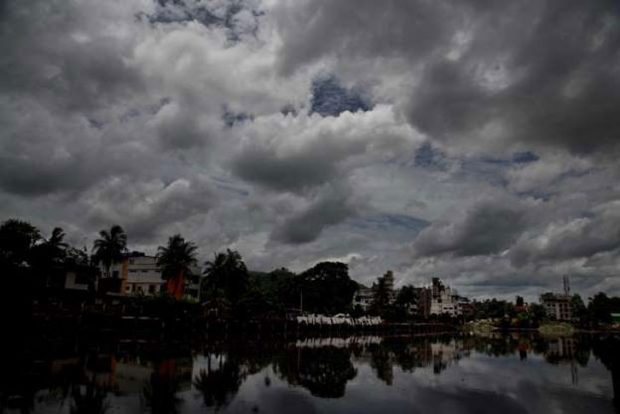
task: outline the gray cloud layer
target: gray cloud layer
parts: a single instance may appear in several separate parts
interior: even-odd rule
[[[61,224],[75,243],[88,243],[100,228],[119,222],[128,229],[131,247],[153,251],[169,234],[179,231],[202,246],[202,256],[226,247],[239,249],[252,267],[266,269],[284,265],[300,270],[321,259],[347,260],[354,278],[367,282],[392,267],[402,283],[426,283],[431,276],[441,276],[469,295],[535,295],[542,289],[557,288],[563,274],[572,275],[575,286],[588,295],[600,290],[620,293],[617,271],[620,265],[620,170],[617,166],[620,98],[619,7],[611,0],[588,2],[573,0],[514,1],[220,0],[77,2],[32,0],[0,2],[0,218],[23,217],[47,230]]]

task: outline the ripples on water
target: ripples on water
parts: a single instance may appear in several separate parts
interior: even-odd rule
[[[81,340],[42,343],[7,356],[2,367],[1,402],[3,412],[66,413],[128,413],[141,412],[164,413],[222,412],[231,413],[389,413],[393,412],[434,413],[617,413],[620,388],[620,342],[616,337],[583,337],[546,339],[536,336],[510,335],[487,337],[434,336],[430,337],[377,337],[280,339],[266,338],[206,338],[192,345],[124,342],[109,345]]]

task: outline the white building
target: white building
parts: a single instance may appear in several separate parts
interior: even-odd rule
[[[572,320],[572,309],[571,296],[564,294],[544,293],[540,298],[540,303],[544,308],[548,317],[557,320]]]
[[[373,298],[373,290],[364,286],[360,285],[358,289],[354,294],[353,299],[352,306],[354,309],[359,306],[363,311],[368,311],[371,305]]]
[[[119,294],[126,295],[141,295],[154,296],[166,291],[166,282],[162,277],[162,271],[157,265],[157,257],[134,253],[128,255],[122,262],[114,264],[111,268],[111,277],[121,279],[120,290]],[[197,298],[198,294],[199,281],[199,277],[193,278],[190,277],[186,279],[186,296]],[[194,275],[201,275],[200,268],[196,267],[191,270]]]
[[[156,257],[152,256],[143,256],[139,257],[129,257],[121,265],[127,268],[123,271],[124,281],[122,289],[125,294],[141,294],[154,295],[159,293],[165,291],[165,282],[162,278],[161,271],[156,263]]]
[[[448,286],[444,285],[439,278],[432,278],[431,294],[430,315],[436,315],[447,314],[454,317],[461,314],[461,307],[459,301],[459,297],[456,292]]]

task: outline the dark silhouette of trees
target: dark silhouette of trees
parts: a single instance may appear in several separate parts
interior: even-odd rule
[[[207,369],[200,370],[194,379],[193,383],[198,392],[202,395],[204,405],[207,407],[214,407],[216,411],[228,405],[237,393],[245,377],[242,371],[240,363],[233,358],[227,355],[226,361],[220,365],[218,369],[212,370],[209,363]]]
[[[351,350],[344,348],[329,347],[292,349],[291,347],[276,363],[274,369],[281,377],[291,384],[301,386],[309,390],[312,395],[323,398],[339,398],[344,395],[347,382],[355,378],[358,373],[351,362]]]
[[[191,266],[197,264],[196,255],[197,248],[192,242],[186,241],[181,235],[177,234],[168,239],[167,246],[158,246],[157,264],[162,270],[162,277],[167,281],[166,285],[167,291],[173,298],[180,299],[184,295],[185,277],[191,274]]]
[[[303,295],[303,305],[304,311],[331,314],[346,312],[350,307],[353,295],[357,288],[357,283],[351,280],[348,273],[348,265],[338,262],[321,262],[300,274],[296,279],[296,285],[299,294]]]
[[[11,318],[5,318],[7,322],[4,328],[5,332],[9,332],[21,329],[28,320],[31,309],[31,301],[32,287],[34,283],[34,276],[32,270],[32,249],[40,239],[40,232],[29,223],[14,219],[10,219],[0,224],[0,273],[3,277],[3,294],[1,300],[7,311],[11,314]]]
[[[30,265],[32,260],[32,249],[41,238],[39,230],[27,222],[14,219],[9,219],[0,225],[0,264],[3,268],[16,269],[26,267]]]
[[[53,278],[58,275],[62,276],[67,255],[68,246],[64,241],[65,233],[61,228],[57,227],[53,229],[51,236],[47,239],[44,239],[32,248],[32,261],[33,269],[36,274],[39,284],[43,286],[50,286]]]
[[[106,276],[110,277],[110,271],[112,264],[119,262],[123,259],[123,255],[127,249],[127,236],[122,227],[118,225],[115,225],[111,227],[110,231],[102,230],[99,233],[100,238],[95,240],[93,248],[93,260],[95,263],[103,265],[106,271]]]
[[[373,292],[372,300],[370,308],[371,312],[376,315],[385,315],[390,305],[391,297],[391,293],[388,288],[386,281],[384,277],[378,278],[376,283],[374,283],[372,288]]]
[[[74,384],[71,389],[71,395],[73,402],[70,408],[70,414],[104,414],[109,411],[110,406],[107,400],[107,392],[96,385],[93,381],[89,381],[84,387],[84,391],[79,384]]]
[[[205,268],[203,272],[205,279],[203,283],[203,297],[209,300],[223,300],[234,308],[247,292],[248,286],[248,272],[240,254],[236,251],[228,249],[224,252],[221,252],[214,255],[214,260],[205,262]]]
[[[180,381],[175,372],[173,360],[160,362],[151,375],[149,381],[144,385],[143,392],[144,399],[152,414],[173,414],[178,412],[182,400],[177,394],[180,389]]]
[[[607,323],[611,322],[610,307],[609,299],[606,294],[600,292],[590,299],[588,306],[588,310],[591,317],[595,322]]]

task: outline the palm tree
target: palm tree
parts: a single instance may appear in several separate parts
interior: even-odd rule
[[[46,240],[43,244],[45,245],[52,262],[57,263],[63,260],[66,255],[66,249],[68,248],[68,244],[64,242],[65,233],[61,227],[57,227],[53,229],[50,238]]]
[[[65,262],[67,255],[68,244],[64,242],[65,234],[61,227],[54,228],[50,237],[42,242],[34,246],[32,250],[33,265],[40,280],[46,286],[50,286],[51,278],[55,275],[63,273],[62,266]]]
[[[169,237],[167,246],[158,246],[157,264],[162,270],[162,278],[167,281],[167,290],[169,294],[177,299],[182,298],[184,291],[185,277],[191,273],[190,266],[197,264],[196,255],[197,248],[194,243],[185,240],[180,234]]]
[[[107,229],[99,231],[100,239],[95,240],[93,248],[93,258],[96,263],[101,264],[105,267],[107,276],[110,277],[110,270],[113,263],[120,262],[123,258],[123,253],[125,253],[127,244],[127,236],[122,227],[118,225],[113,225],[108,233]]]
[[[235,303],[240,297],[246,288],[248,279],[248,272],[239,252],[228,249],[225,253],[220,252],[214,255],[214,260],[205,262],[205,269],[203,273],[206,277],[206,290],[213,296],[219,296],[220,291],[231,303]]]

